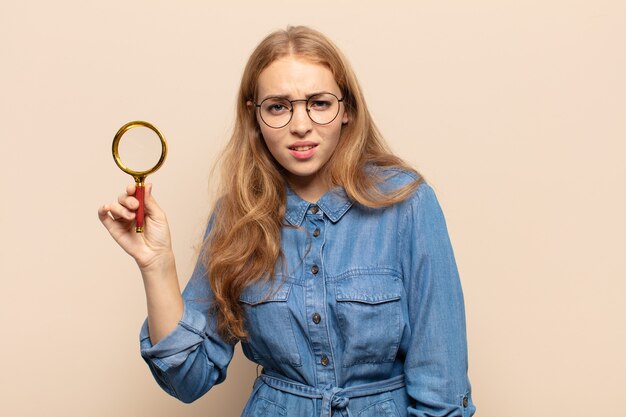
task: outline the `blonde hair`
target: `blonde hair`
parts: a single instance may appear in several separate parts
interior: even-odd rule
[[[268,277],[273,279],[276,265],[282,258],[280,238],[286,203],[286,188],[281,166],[275,161],[264,142],[253,106],[248,106],[248,101],[254,101],[260,73],[278,58],[293,56],[328,67],[341,90],[350,121],[342,127],[338,145],[321,173],[331,184],[344,187],[349,198],[359,204],[373,208],[387,206],[406,199],[422,182],[421,176],[390,152],[370,115],[357,80],[346,59],[333,43],[319,32],[305,26],[297,26],[274,32],[267,36],[251,54],[244,71],[238,95],[235,127],[221,160],[221,180],[220,197],[212,211],[211,229],[203,244],[202,258],[214,295],[219,331],[223,337],[230,340],[246,338],[243,311],[239,298],[244,288],[252,282]],[[416,173],[418,180],[390,192],[383,192],[379,187],[385,180],[382,170],[371,169],[367,167],[397,167]]]

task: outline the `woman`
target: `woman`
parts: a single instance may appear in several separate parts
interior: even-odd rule
[[[468,375],[463,295],[443,215],[434,193],[421,176],[388,151],[370,116],[353,72],[338,49],[320,33],[305,27],[291,27],[268,35],[253,52],[244,71],[238,99],[236,125],[222,162],[222,190],[211,216],[199,262],[182,296],[178,284],[166,218],[146,187],[146,233],[134,234],[133,221],[138,204],[132,186],[114,203],[101,207],[99,217],[112,236],[139,264],[147,293],[148,317],[141,331],[141,353],[163,390],[185,402],[192,402],[225,378],[235,343],[241,341],[246,356],[263,367],[242,416],[470,416],[474,412]]]

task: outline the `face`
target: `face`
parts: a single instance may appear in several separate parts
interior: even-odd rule
[[[340,136],[342,125],[348,122],[348,115],[343,104],[339,102],[339,114],[331,123],[324,125],[315,124],[307,115],[305,101],[299,101],[293,104],[293,114],[290,122],[285,126],[277,129],[269,127],[261,120],[258,109],[256,110],[257,120],[267,147],[275,159],[286,171],[287,179],[292,186],[307,186],[319,189],[324,182],[319,173],[335,151]],[[341,99],[341,92],[331,72],[327,67],[294,57],[288,57],[275,61],[262,71],[258,78],[256,102],[260,103],[267,97],[280,96],[292,100],[305,99],[314,94],[322,92],[329,92]]]

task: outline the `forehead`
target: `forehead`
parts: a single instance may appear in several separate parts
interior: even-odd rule
[[[309,61],[305,59],[294,57],[286,57],[277,60],[272,63],[260,73],[257,83],[257,96],[260,98],[275,95],[285,96],[292,99],[297,98],[302,98],[308,94],[325,91],[337,94],[341,93],[332,73],[326,66]]]

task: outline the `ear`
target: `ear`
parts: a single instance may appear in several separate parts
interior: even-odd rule
[[[344,111],[342,119],[342,124],[344,125],[348,123],[350,119],[350,117],[348,111]]]
[[[252,100],[248,100],[247,102],[246,100],[246,104],[248,112],[255,117],[256,109],[253,101]]]

